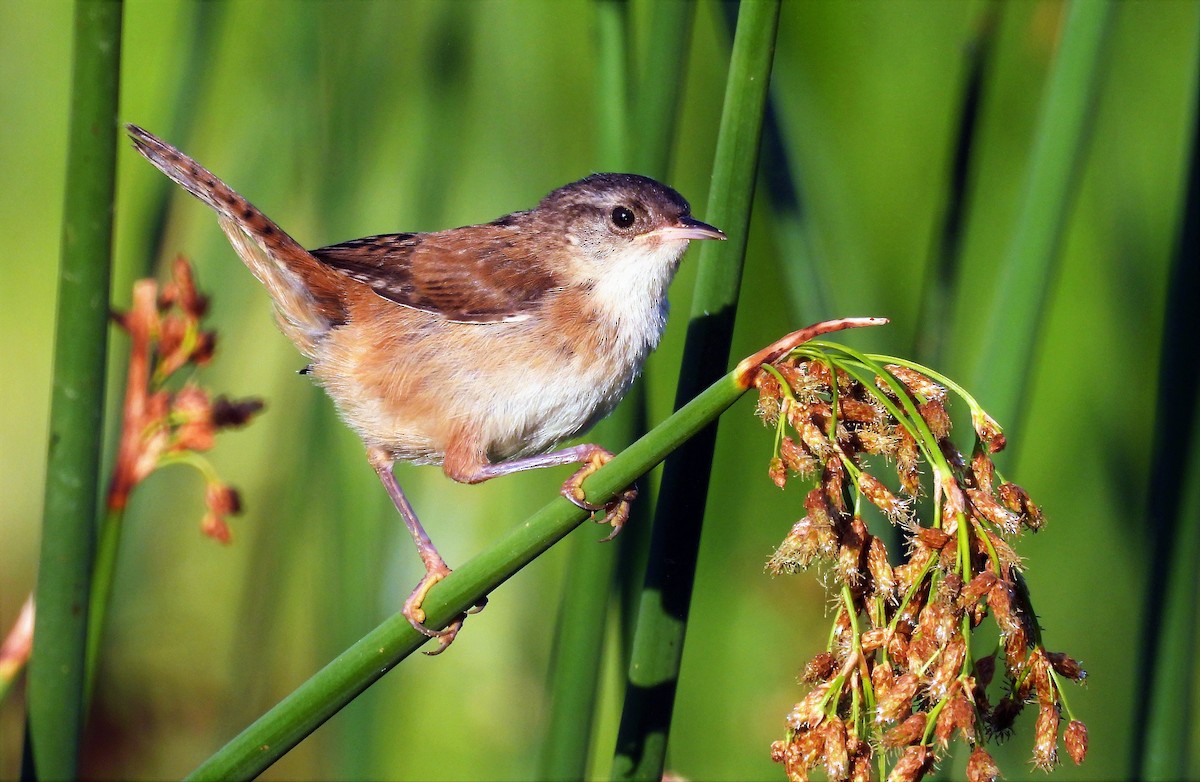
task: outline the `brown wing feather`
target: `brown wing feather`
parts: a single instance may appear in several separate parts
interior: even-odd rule
[[[558,277],[537,259],[521,251],[511,239],[511,232],[490,224],[425,234],[395,234],[368,237],[310,251],[319,261],[349,277],[369,285],[379,296],[408,307],[437,314],[451,321],[481,323],[518,319],[537,306],[547,293],[559,287]]]

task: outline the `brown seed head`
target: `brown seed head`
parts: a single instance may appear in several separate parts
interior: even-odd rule
[[[796,522],[780,546],[767,562],[766,570],[774,575],[792,574],[808,567],[816,560],[831,555],[833,547],[833,537],[828,520],[819,520],[810,515],[803,518]]]
[[[919,743],[923,736],[927,722],[927,714],[923,712],[916,712],[886,732],[882,739],[882,746],[886,749],[895,749]]]
[[[802,701],[796,704],[786,718],[787,727],[794,731],[814,728],[820,725],[825,716],[822,706],[822,702],[830,687],[829,683],[822,683],[811,690]]]
[[[1040,707],[1035,726],[1034,751],[1032,761],[1035,767],[1045,771],[1050,770],[1058,764],[1057,748],[1058,732],[1058,726],[1060,717],[1057,707],[1052,704],[1044,704]]]
[[[887,778],[887,782],[916,782],[924,777],[932,765],[933,758],[926,745],[917,745],[907,747]]]
[[[975,720],[975,710],[969,701],[961,693],[953,697],[948,701],[939,714],[934,733],[936,739],[943,747],[947,747],[954,731],[958,731],[962,738],[969,744],[974,744],[976,739]]]
[[[909,672],[896,677],[885,696],[877,697],[877,707],[876,722],[892,722],[902,719],[910,712],[913,699],[917,692],[920,682],[918,676],[914,673]]]
[[[1057,652],[1047,652],[1046,656],[1050,664],[1056,672],[1063,676],[1076,682],[1083,682],[1087,676],[1087,672],[1083,668],[1080,662],[1063,653]]]
[[[1019,515],[1007,509],[990,494],[981,490],[969,488],[965,490],[971,506],[977,515],[987,520],[1009,535],[1017,535],[1021,530],[1021,519]]]
[[[972,579],[963,589],[959,597],[959,604],[965,607],[972,605],[983,599],[989,592],[996,581],[996,576],[992,571],[986,570],[975,575]]]
[[[1005,438],[999,425],[991,416],[981,409],[972,410],[972,424],[979,438],[989,453],[995,453],[1003,449],[1006,444]]]
[[[769,371],[761,370],[757,375],[754,382],[759,390],[759,395],[755,412],[763,421],[766,426],[773,427],[777,425],[783,402],[782,389],[777,379]]]
[[[880,423],[875,423],[862,427],[855,432],[855,437],[858,449],[866,453],[890,456],[895,455],[900,443],[900,438],[893,427]]]
[[[976,448],[972,455],[970,469],[971,475],[975,485],[980,490],[988,493],[992,493],[995,473],[995,466],[989,455],[981,449]]]
[[[1037,532],[1044,524],[1044,514],[1040,507],[1034,503],[1022,487],[1012,483],[1002,483],[997,490],[1001,501],[1012,511],[1021,514],[1021,520],[1030,530]]]
[[[897,427],[895,431],[899,441],[896,451],[896,467],[899,480],[903,491],[910,496],[916,496],[920,494],[920,472],[918,467],[920,451],[916,441],[905,427]]]
[[[768,469],[768,476],[779,489],[784,489],[787,481],[787,473],[783,461],[780,457],[772,457],[769,462]]]
[[[966,773],[968,782],[997,782],[1000,776],[998,767],[990,754],[981,747],[976,747],[971,754],[967,766]]]
[[[206,391],[198,386],[188,384],[176,393],[172,401],[171,418],[177,425],[172,450],[201,452],[210,450],[214,445],[215,425],[213,419],[213,407]]]
[[[238,400],[233,400],[220,395],[213,403],[212,412],[213,425],[218,429],[239,428],[248,424],[255,415],[262,411],[265,405],[261,400],[253,398]]]
[[[994,653],[975,660],[973,666],[975,677],[981,687],[986,688],[991,682],[994,676],[996,659]]]
[[[876,595],[885,601],[892,601],[896,596],[896,582],[894,572],[889,562],[886,547],[882,540],[875,536],[871,536],[867,549],[867,566],[872,578]]]
[[[945,644],[928,686],[931,699],[938,700],[948,697],[955,687],[958,676],[962,673],[962,668],[965,656],[966,646],[962,635],[955,635]]]
[[[877,506],[888,520],[894,524],[903,524],[909,517],[911,503],[898,499],[886,486],[873,476],[865,472],[861,472],[859,476],[859,488],[865,498]]]
[[[930,401],[917,406],[918,412],[925,421],[934,437],[939,440],[943,440],[949,437],[951,429],[951,420],[942,402],[938,401]]]
[[[1071,720],[1064,733],[1064,746],[1068,754],[1076,765],[1082,764],[1086,757],[1088,749],[1088,735],[1086,726],[1081,720]]]
[[[884,368],[904,385],[913,394],[927,400],[944,401],[946,394],[945,388],[920,372],[909,368],[893,364],[887,364]],[[877,378],[877,385],[884,390],[888,390],[886,385]]]
[[[1011,734],[1013,726],[1017,717],[1025,706],[1022,700],[1008,696],[1004,696],[992,711],[990,717],[990,727],[993,734],[1002,737],[1006,737]]]
[[[826,772],[830,780],[846,780],[849,776],[849,757],[847,749],[845,724],[837,716],[827,720],[822,729],[824,737],[824,749],[823,753]]]
[[[833,654],[826,651],[818,654],[807,663],[802,674],[802,681],[814,684],[826,681],[834,675],[838,669],[837,660]]]
[[[832,457],[825,460],[821,478],[821,484],[824,488],[826,497],[830,507],[840,514],[846,514],[847,510],[843,488],[845,477],[845,469],[837,457]]]
[[[872,424],[881,420],[883,416],[881,409],[870,402],[847,397],[840,397],[838,402],[839,416],[844,421],[863,424]]]
[[[786,467],[794,473],[804,478],[811,476],[816,472],[817,464],[810,454],[790,437],[785,435],[782,439],[780,448],[782,461]]]

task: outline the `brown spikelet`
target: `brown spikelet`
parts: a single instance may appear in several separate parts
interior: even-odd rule
[[[996,582],[996,576],[992,571],[986,570],[973,577],[971,581],[965,586],[959,596],[959,604],[965,607],[977,603],[987,595]]]
[[[884,368],[904,385],[911,393],[924,399],[942,402],[946,397],[946,389],[925,375],[915,370],[894,364],[888,364]],[[881,385],[880,388],[886,388],[886,385]]]
[[[903,491],[910,496],[916,496],[920,494],[920,472],[918,467],[919,449],[916,441],[905,427],[898,427],[896,432],[899,440],[896,450],[896,466],[898,478]]]
[[[1076,682],[1081,682],[1085,680],[1087,676],[1087,672],[1083,668],[1080,662],[1063,653],[1057,652],[1047,652],[1046,656],[1050,664],[1056,672],[1063,676]]]
[[[974,409],[972,413],[972,423],[980,440],[989,453],[995,453],[1003,449],[1006,444],[1005,438],[999,425],[991,416],[981,409]]]
[[[991,494],[978,489],[966,488],[966,493],[971,506],[977,515],[992,523],[1009,535],[1017,535],[1020,531],[1020,516],[1002,505]]]
[[[851,759],[851,773],[850,778],[851,782],[871,782],[872,776],[872,768],[871,757],[869,751],[857,754],[852,754]]]
[[[1057,765],[1058,761],[1057,749],[1058,727],[1060,716],[1056,705],[1051,703],[1041,705],[1035,725],[1033,760],[1034,766],[1042,770],[1048,771]]]
[[[822,702],[829,689],[829,683],[822,683],[811,690],[802,701],[796,704],[788,715],[786,721],[789,728],[794,731],[818,727],[824,719],[824,713],[822,707]]]
[[[928,715],[922,711],[913,714],[886,732],[882,739],[882,746],[887,749],[895,749],[919,743],[924,734]]]
[[[847,510],[844,492],[845,469],[838,458],[834,457],[825,460],[821,478],[821,483],[825,490],[825,494],[830,508],[841,514],[845,514]]]
[[[951,429],[951,420],[944,406],[941,401],[929,401],[918,406],[918,412],[925,421],[934,437],[939,440],[943,440],[949,437]]]
[[[785,466],[798,476],[806,478],[812,475],[816,472],[817,463],[805,449],[795,442],[793,438],[785,435],[781,440],[780,449],[780,455]]]
[[[891,665],[880,663],[873,666],[870,677],[876,700],[877,703],[887,697],[894,683],[895,676]]]
[[[965,656],[966,647],[965,642],[961,635],[955,635],[942,649],[940,658],[927,685],[931,697],[938,700],[948,697],[958,676],[962,673],[962,668]]]
[[[849,776],[849,758],[846,740],[846,729],[842,720],[835,717],[826,721],[822,729],[824,737],[823,759],[826,772],[830,780],[846,780]]]
[[[967,764],[966,773],[968,782],[996,782],[1000,776],[998,767],[990,754],[981,747],[976,747],[972,752]]]
[[[763,421],[765,425],[772,427],[777,426],[783,402],[783,396],[782,389],[777,379],[770,372],[763,370],[758,373],[754,381],[759,390],[759,395],[755,412]]]
[[[863,495],[873,504],[877,506],[887,519],[894,524],[902,524],[907,520],[909,511],[909,504],[896,497],[886,486],[873,476],[866,472],[860,472],[858,486]]]
[[[1041,529],[1044,524],[1044,515],[1040,507],[1034,503],[1022,487],[1012,483],[1002,483],[997,491],[1001,500],[1007,508],[1016,513],[1020,514],[1021,522],[1031,530],[1036,532]]]
[[[880,722],[891,722],[904,718],[910,711],[913,699],[917,692],[920,682],[919,678],[915,673],[909,672],[895,678],[885,696],[877,698],[877,711],[876,720]]]
[[[940,551],[948,545],[952,540],[950,535],[940,529],[926,527],[918,528],[917,534],[917,538],[923,546],[932,551]]]
[[[891,456],[895,454],[900,444],[900,438],[893,427],[881,424],[870,424],[857,430],[855,434],[858,449],[865,453]]]
[[[772,457],[768,464],[768,476],[775,485],[781,489],[785,488],[787,480],[787,472],[783,460],[779,457]]]
[[[996,660],[994,652],[993,654],[982,657],[974,661],[973,666],[975,676],[980,686],[986,688],[991,682],[994,676]]]
[[[1064,746],[1068,755],[1076,765],[1082,764],[1086,757],[1088,749],[1088,735],[1086,725],[1080,720],[1070,720],[1064,734]]]
[[[956,519],[959,514],[964,512],[966,508],[966,498],[961,488],[952,475],[942,475],[938,485],[941,492],[943,504],[943,518],[947,521],[943,522],[948,525],[950,520]]]
[[[867,568],[871,575],[875,590],[875,595],[886,601],[892,600],[896,594],[896,581],[893,569],[889,562],[886,547],[882,540],[876,536],[872,536],[867,547]]]
[[[868,402],[842,396],[838,401],[839,415],[842,420],[850,422],[866,424],[874,423],[882,419],[882,413],[880,408]]]
[[[793,416],[789,415],[789,419],[798,433],[805,448],[815,457],[820,460],[826,460],[833,452],[832,445],[827,435],[813,421],[811,415],[799,415]],[[799,408],[798,410],[807,412],[808,408]]]
[[[958,694],[949,700],[938,715],[934,733],[936,739],[944,747],[948,746],[954,732],[958,731],[962,738],[969,744],[974,744],[976,739],[975,722],[975,710],[967,699],[962,694]]]
[[[928,749],[925,745],[915,745],[907,747],[887,778],[887,782],[916,782],[924,777],[932,764],[932,756]]]
[[[774,575],[782,575],[791,574],[808,567],[817,559],[831,555],[833,550],[833,536],[828,517],[822,518],[809,515],[796,522],[780,546],[767,562],[766,570]]]
[[[816,655],[806,664],[802,674],[802,680],[812,684],[823,682],[832,677],[838,669],[837,660],[833,654],[826,651]]]
[[[970,465],[970,471],[975,487],[984,492],[992,493],[995,474],[995,466],[989,455],[982,450],[977,448],[973,452]]]
[[[862,634],[860,640],[860,644],[863,652],[868,653],[883,647],[887,639],[888,628],[879,627],[870,629]]]

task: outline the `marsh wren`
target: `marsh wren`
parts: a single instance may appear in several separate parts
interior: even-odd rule
[[[163,173],[213,209],[237,254],[271,296],[280,329],[311,362],[306,371],[329,393],[344,421],[363,439],[371,463],[414,539],[427,573],[404,603],[403,613],[416,629],[448,646],[463,624],[461,615],[441,632],[425,627],[421,604],[430,588],[450,572],[425,532],[391,471],[396,460],[437,465],[453,480],[471,484],[527,469],[582,462],[583,467],[563,485],[562,494],[579,506],[598,511],[584,500],[581,481],[612,456],[597,444],[552,449],[587,430],[619,402],[660,340],[667,316],[667,289],[690,240],[726,238],[719,229],[692,218],[687,200],[653,178],[629,174],[595,174],[550,192],[536,207],[482,224],[434,232],[373,236],[308,251],[248,201],[182,152],[135,125],[126,126],[136,149]],[[614,536],[628,517],[631,488],[603,507]]]

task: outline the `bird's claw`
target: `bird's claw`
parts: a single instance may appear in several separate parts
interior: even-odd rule
[[[606,523],[612,526],[612,532],[600,542],[611,541],[619,533],[630,516],[631,505],[638,495],[636,487],[630,487],[619,493],[606,503],[596,504],[588,502],[582,486],[583,481],[613,458],[613,454],[603,449],[597,449],[588,458],[577,472],[562,485],[561,495],[580,508],[593,513],[603,510],[606,514],[596,523]]]
[[[424,653],[430,656],[435,656],[446,650],[454,640],[460,630],[468,614],[477,613],[483,609],[487,602],[486,596],[471,609],[457,616],[442,630],[433,630],[425,625],[426,615],[421,606],[430,589],[452,572],[444,563],[430,569],[405,601],[402,612],[413,628],[427,637],[437,639],[440,645],[436,650]]]

